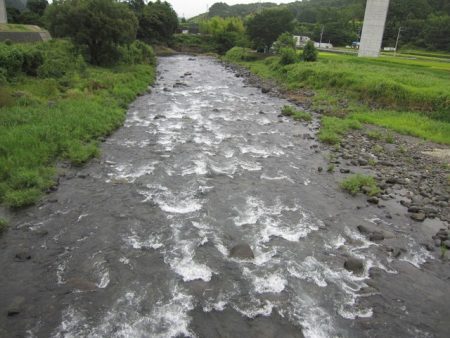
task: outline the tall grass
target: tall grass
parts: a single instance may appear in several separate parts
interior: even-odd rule
[[[35,78],[23,76],[2,87],[3,99],[0,94],[0,160],[0,201],[11,207],[20,207],[35,203],[43,192],[54,185],[56,176],[55,163],[61,160],[68,160],[74,165],[81,165],[91,158],[98,155],[98,138],[109,134],[123,123],[125,115],[125,108],[138,94],[145,91],[154,78],[154,65],[124,65],[109,69],[88,67],[81,73],[73,73],[60,79],[50,78]]]

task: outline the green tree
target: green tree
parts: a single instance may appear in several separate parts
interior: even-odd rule
[[[246,24],[249,37],[257,48],[263,48],[266,50],[270,49],[274,41],[284,32],[291,32],[293,29],[293,21],[294,17],[291,11],[285,8],[272,8],[270,9],[266,9],[250,18]]]
[[[168,2],[155,1],[154,3],[150,2],[146,5],[138,16],[139,20],[138,38],[149,43],[168,42],[172,37],[178,27],[179,23],[178,18],[176,13]]]
[[[120,56],[118,47],[123,44],[128,44],[134,41],[136,37],[138,22],[136,17],[126,4],[113,0],[59,0],[53,2],[47,9],[45,13],[45,19],[48,24],[48,28],[54,37],[68,37],[72,39],[74,43],[86,51],[87,60],[91,63],[97,65],[102,65],[111,64],[117,61]]]
[[[27,9],[29,9],[29,11],[36,14],[40,17],[43,16],[44,12],[48,5],[48,4],[47,0],[29,0],[27,3]]]
[[[285,32],[279,36],[277,40],[273,45],[276,53],[280,53],[281,49],[285,49],[286,48],[291,49],[295,49],[296,45],[296,42],[293,35],[287,32]]]
[[[305,46],[303,50],[302,60],[308,62],[312,62],[316,61],[318,56],[318,52],[314,45],[315,44],[311,41],[308,41]]]

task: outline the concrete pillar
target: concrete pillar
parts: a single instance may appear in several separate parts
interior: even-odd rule
[[[0,0],[0,24],[5,23],[7,23],[7,14],[6,9],[5,0]]]
[[[359,52],[359,56],[364,57],[378,57],[380,53],[389,5],[389,0],[367,0],[364,22]]]

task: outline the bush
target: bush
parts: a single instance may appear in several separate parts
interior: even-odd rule
[[[295,50],[291,48],[281,48],[280,51],[280,64],[285,65],[293,64],[297,62],[298,60],[298,58],[297,54]]]
[[[352,195],[355,195],[360,192],[367,191],[368,196],[374,196],[380,193],[380,189],[378,187],[374,178],[373,177],[359,174],[357,174],[348,178],[341,183],[341,187]]]
[[[286,48],[295,49],[296,45],[296,42],[293,35],[287,32],[285,32],[279,36],[277,40],[273,45],[273,47],[276,53],[280,53],[282,48]]]
[[[5,232],[8,226],[8,225],[7,221],[1,218],[0,219],[0,235],[4,232]]]
[[[313,42],[312,41],[308,41],[303,50],[302,60],[308,62],[313,62],[317,61],[318,53],[317,49],[315,47]]]
[[[3,42],[0,46],[0,68],[6,69],[6,74],[8,78],[16,76],[22,71],[22,66],[24,61],[24,57],[22,52],[18,48],[4,44]]]
[[[224,59],[230,61],[234,62],[249,61],[254,61],[257,59],[257,55],[256,55],[250,51],[250,49],[239,47],[234,47],[228,51],[225,55]]]
[[[152,47],[136,39],[132,44],[124,46],[118,47],[121,55],[120,59],[121,63],[126,64],[150,64],[154,65],[156,62],[155,54]]]

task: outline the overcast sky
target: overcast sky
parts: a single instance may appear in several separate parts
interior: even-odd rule
[[[224,2],[230,5],[238,4],[251,3],[255,3],[259,1],[257,0],[203,0],[166,0],[171,4],[179,16],[188,18],[207,12],[207,6],[210,6],[217,2]],[[292,2],[296,0],[265,0],[261,2],[287,3]]]

